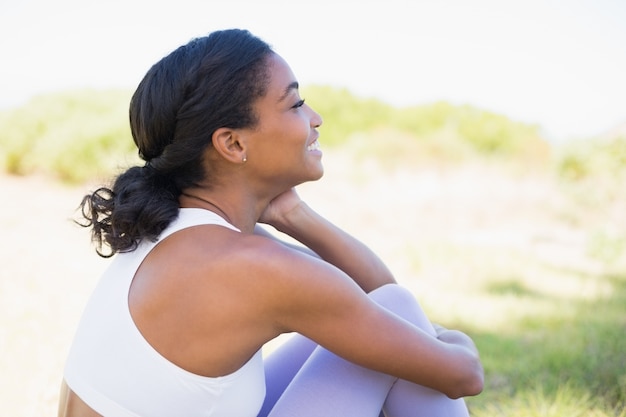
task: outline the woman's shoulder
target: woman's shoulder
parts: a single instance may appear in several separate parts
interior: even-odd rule
[[[282,269],[287,268],[293,263],[298,261],[299,254],[294,250],[283,244],[264,235],[242,233],[237,229],[225,222],[198,222],[189,218],[188,212],[184,219],[177,219],[176,223],[171,225],[153,250],[150,257],[156,260],[160,259],[171,265],[177,264],[188,272],[193,269],[199,272],[227,267],[232,274],[238,271],[254,269],[258,271],[270,271],[275,268]]]
[[[311,289],[322,286],[329,289],[341,282],[352,281],[335,267],[313,255],[300,250],[264,235],[241,233],[231,229],[213,224],[203,224],[183,229],[171,235],[160,243],[149,256],[154,271],[169,271],[176,276],[185,276],[189,284],[193,281],[198,285],[191,285],[199,291],[206,287],[209,292],[215,290],[216,286],[255,292],[257,300],[265,296],[276,302],[276,295],[296,290]]]
[[[247,235],[241,239],[233,266],[239,270],[246,279],[250,279],[250,285],[258,287],[258,291],[270,297],[280,305],[295,303],[303,307],[308,303],[325,304],[324,299],[329,300],[333,294],[339,292],[347,295],[355,291],[360,293],[361,291],[351,278],[336,267],[318,257],[313,252],[297,249],[292,246],[265,236],[253,235]]]

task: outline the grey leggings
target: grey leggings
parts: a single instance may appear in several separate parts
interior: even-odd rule
[[[387,417],[447,416],[454,417],[469,417],[464,399],[452,400],[440,392],[361,367],[340,358],[301,335],[295,335],[270,355],[265,361],[267,394],[259,417],[377,417],[383,414]],[[368,296],[378,304],[434,336],[435,331],[416,300],[409,291],[395,284],[389,284],[372,291]]]

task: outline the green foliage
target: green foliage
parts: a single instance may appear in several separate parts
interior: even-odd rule
[[[578,211],[570,213],[572,223],[585,223],[589,230],[590,238],[588,248],[589,255],[606,263],[615,264],[626,255],[626,217],[624,210],[626,203],[626,138],[623,134],[577,141],[564,145],[556,161],[556,172],[561,182],[561,187],[568,197],[577,203]]]
[[[92,179],[97,176],[108,175],[122,160],[131,158],[135,150],[128,125],[128,104],[130,96],[127,91],[99,91],[85,90],[40,96],[33,99],[25,106],[2,114],[0,118],[0,157],[9,173],[21,175],[40,173],[56,176],[65,181],[76,182]]]
[[[376,128],[389,125],[390,118],[394,108],[378,100],[372,99],[362,99],[355,96],[346,89],[339,89],[327,86],[310,86],[303,89],[302,93],[311,107],[322,116],[324,122],[320,130],[325,145],[335,146],[345,144],[350,136],[357,133],[368,132]]]
[[[447,128],[454,128],[458,125],[457,108],[446,102],[437,102],[430,105],[410,107],[404,109],[400,109],[396,115],[394,121],[397,126],[411,132],[418,137]]]
[[[451,129],[455,131],[459,140],[468,143],[479,152],[487,154],[497,153],[510,155],[522,152],[527,148],[538,146],[544,147],[547,145],[540,137],[538,133],[538,126],[512,121],[505,116],[466,105],[462,106],[454,106],[444,102],[439,102],[434,104],[403,109],[398,112],[394,124],[407,130],[418,136],[445,129]]]
[[[538,136],[536,127],[511,121],[506,117],[467,106],[455,106],[442,102],[416,107],[397,109],[378,100],[358,98],[347,90],[324,86],[310,86],[303,89],[303,94],[314,109],[322,115],[324,123],[321,129],[323,143],[327,146],[353,146],[364,158],[373,157],[389,165],[425,163],[429,160],[457,163],[477,155],[494,155],[501,157],[544,161],[549,153],[548,145]],[[127,112],[130,93],[126,91],[96,91],[88,90],[53,94],[37,97],[23,107],[0,114],[0,158],[7,172],[22,175],[36,172],[54,175],[66,181],[76,182],[110,175],[119,168],[120,161],[136,161],[134,145],[130,137]]]
[[[391,127],[381,127],[370,131],[351,135],[345,143],[345,147],[356,161],[369,162],[381,166],[387,170],[393,170],[399,168],[424,167],[435,167],[439,168],[456,165],[472,159],[477,159],[477,151],[467,143],[459,140],[453,131],[449,129],[442,129],[427,133],[418,139],[413,135],[405,130],[401,130]]]
[[[490,153],[495,152],[514,153],[522,150],[531,143],[534,145],[539,138],[538,131],[538,126],[530,125],[518,122],[513,122],[506,117],[498,114],[465,106],[460,109],[458,125],[459,134],[478,149],[484,152]]]
[[[323,144],[333,146],[349,144],[352,148],[357,142],[366,141],[358,145],[361,153],[369,153],[388,165],[406,162],[407,156],[418,155],[417,150],[423,150],[431,159],[440,158],[447,162],[454,161],[459,162],[471,156],[476,157],[487,156],[520,161],[538,166],[546,165],[550,156],[550,146],[539,134],[539,127],[510,120],[505,116],[468,106],[457,106],[444,102],[398,109],[374,99],[360,99],[346,90],[340,90],[325,86],[309,86],[304,92],[310,105],[324,117],[324,124],[321,129]],[[399,147],[395,135],[410,140],[403,140],[404,147]],[[395,151],[379,152],[384,147],[395,147]]]
[[[557,162],[557,169],[561,177],[568,181],[580,181],[590,177],[612,177],[625,175],[626,171],[626,135],[616,135],[611,137],[590,139],[572,142],[564,146]]]

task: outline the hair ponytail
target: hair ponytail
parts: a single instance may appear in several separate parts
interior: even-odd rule
[[[102,187],[84,197],[80,206],[81,213],[85,221],[78,223],[83,226],[92,228],[92,239],[96,246],[97,253],[103,257],[109,257],[119,252],[128,252],[134,250],[142,239],[156,240],[169,223],[177,217],[179,205],[178,198],[180,191],[148,164],[144,167],[133,167],[117,177],[112,189]],[[107,254],[103,249],[105,245],[111,248]]]

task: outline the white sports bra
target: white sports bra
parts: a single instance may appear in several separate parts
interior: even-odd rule
[[[64,374],[66,383],[81,399],[97,412],[106,417],[203,417],[220,416],[255,417],[260,410],[265,394],[265,386],[263,362],[260,350],[243,366],[232,374],[215,378],[196,375],[177,366],[159,354],[143,337],[132,320],[128,303],[129,290],[136,271],[146,256],[159,242],[144,241],[132,252],[118,254],[101,278],[87,305],[80,322],[66,364]],[[204,224],[213,224],[239,231],[216,214],[207,210],[186,208],[180,209],[178,218],[169,225],[160,236],[159,240],[187,227]]]

